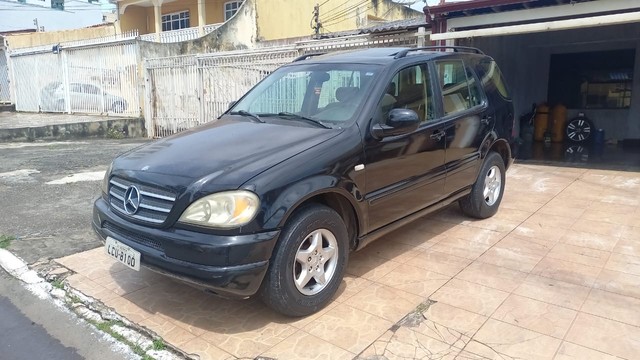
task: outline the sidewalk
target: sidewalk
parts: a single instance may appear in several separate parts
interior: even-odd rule
[[[146,137],[146,131],[144,124],[144,119],[138,118],[113,117],[94,115],[61,114],[53,113],[33,113],[11,112],[0,112],[0,141],[32,141],[37,139],[48,140],[59,140],[73,138],[96,137],[106,137],[108,129],[115,128],[125,132],[124,137]]]
[[[640,349],[640,173],[515,164],[508,173],[505,197],[497,216],[477,222],[461,215],[456,205],[417,221],[386,236],[362,251],[351,255],[346,275],[332,303],[317,314],[304,318],[287,318],[274,313],[256,300],[242,301],[223,300],[144,269],[135,272],[112,260],[99,248],[56,260],[76,273],[66,280],[71,286],[115,309],[118,313],[160,335],[164,340],[201,359],[269,358],[286,359],[574,359],[636,359]]]

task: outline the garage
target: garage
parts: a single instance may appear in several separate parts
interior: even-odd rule
[[[640,2],[624,0],[478,0],[466,2],[442,2],[439,6],[424,7],[433,29],[432,39],[438,45],[463,45],[476,47],[495,58],[510,86],[516,110],[516,127],[523,143],[519,157],[544,160],[619,162],[635,165],[640,165],[640,59]],[[587,124],[585,129],[575,129],[580,124]],[[535,103],[537,114],[532,112]]]

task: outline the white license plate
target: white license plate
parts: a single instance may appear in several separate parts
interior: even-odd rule
[[[141,256],[139,252],[124,244],[110,237],[106,238],[105,248],[108,255],[120,262],[126,266],[134,270],[139,271],[140,269],[140,258]]]

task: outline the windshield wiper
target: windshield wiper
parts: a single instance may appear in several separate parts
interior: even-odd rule
[[[255,122],[264,123],[266,122],[263,120],[257,115],[253,113],[244,110],[240,110],[238,111],[233,111],[228,114],[235,115],[239,115],[252,118]]]
[[[330,129],[332,128],[324,124],[318,120],[300,115],[294,113],[288,112],[281,112],[277,114],[279,115],[277,116],[284,116],[291,117],[309,122],[326,129]]]

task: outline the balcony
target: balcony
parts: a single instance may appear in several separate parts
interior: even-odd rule
[[[200,32],[198,27],[191,27],[177,30],[165,31],[158,34],[152,33],[139,36],[141,40],[154,42],[167,43],[172,43],[186,41],[195,39],[201,36]],[[215,24],[209,24],[204,26],[204,35],[211,33],[213,31],[222,25],[224,23],[219,23]]]

